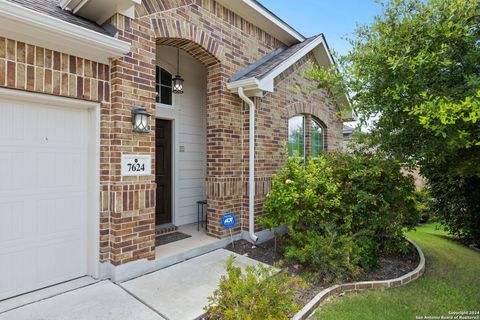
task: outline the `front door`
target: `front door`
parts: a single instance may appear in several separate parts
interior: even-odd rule
[[[172,121],[156,119],[156,182],[157,186],[156,197],[156,225],[168,224],[172,222],[172,160]]]

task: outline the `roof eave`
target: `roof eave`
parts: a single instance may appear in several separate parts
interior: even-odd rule
[[[317,47],[322,44],[323,40],[323,36],[318,36],[317,38],[286,60],[284,61],[260,79],[255,78],[251,78],[234,81],[227,84],[227,88],[232,91],[236,91],[239,87],[243,87],[247,91],[261,91],[274,92],[274,79],[279,75],[286,70],[303,57]]]
[[[94,21],[98,24],[101,25],[116,13],[120,13],[131,18],[135,18],[135,13],[134,6],[141,3],[142,0],[60,0],[60,5],[62,9],[71,11],[72,13],[92,21]]]
[[[265,31],[288,46],[299,43],[305,40],[305,37],[292,27],[283,21],[256,1],[252,0],[217,0],[221,5],[230,10],[231,10],[248,21]]]
[[[111,59],[119,58],[131,51],[131,47],[130,43],[70,23],[24,7],[8,1],[0,0],[0,16],[4,22],[0,26],[0,34],[8,38],[80,57],[86,58],[94,61],[108,64]]]

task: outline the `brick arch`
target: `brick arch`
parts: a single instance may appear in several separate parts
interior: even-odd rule
[[[327,128],[326,122],[327,123],[325,116],[321,111],[319,106],[315,106],[304,102],[298,102],[296,103],[290,104],[287,108],[287,117],[288,119],[296,115],[302,114],[307,115],[311,115],[323,125],[326,130]]]
[[[197,26],[184,21],[180,23],[171,19],[157,18],[152,18],[152,24],[154,29],[157,45],[165,45],[177,47],[185,51],[194,57],[207,67],[210,67],[219,63],[222,59],[224,54],[223,47],[219,44],[218,40],[213,38],[206,32]]]
[[[288,119],[289,119],[297,115],[306,115],[309,119],[313,119],[319,122],[322,126],[324,130],[324,138],[325,150],[329,150],[329,137],[330,131],[326,123],[324,115],[320,111],[320,107],[311,105],[307,103],[302,102],[298,102],[292,104],[287,107],[287,129],[288,127]],[[307,148],[307,155],[311,151],[310,148],[311,148],[309,138],[306,142]],[[310,126],[304,129],[307,130],[307,136],[309,136]]]

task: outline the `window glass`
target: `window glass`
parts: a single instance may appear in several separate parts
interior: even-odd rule
[[[312,156],[313,158],[317,157],[320,153],[324,151],[324,129],[322,125],[318,122],[316,120],[312,120],[311,126],[312,144],[311,142],[312,148]]]
[[[288,128],[288,152],[290,157],[296,154],[301,157],[305,157],[305,139],[304,120],[304,116],[296,116],[289,119]]]
[[[172,105],[172,75],[168,72],[162,68],[156,65],[156,91],[157,95],[156,98],[156,102],[161,104]]]

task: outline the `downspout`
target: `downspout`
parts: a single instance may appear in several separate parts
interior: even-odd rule
[[[249,125],[249,177],[249,235],[251,239],[254,243],[259,239],[255,234],[255,214],[254,210],[255,200],[255,109],[256,111],[255,103],[251,99],[246,96],[242,87],[238,87],[238,93],[239,97],[249,106],[249,114],[250,118]]]

